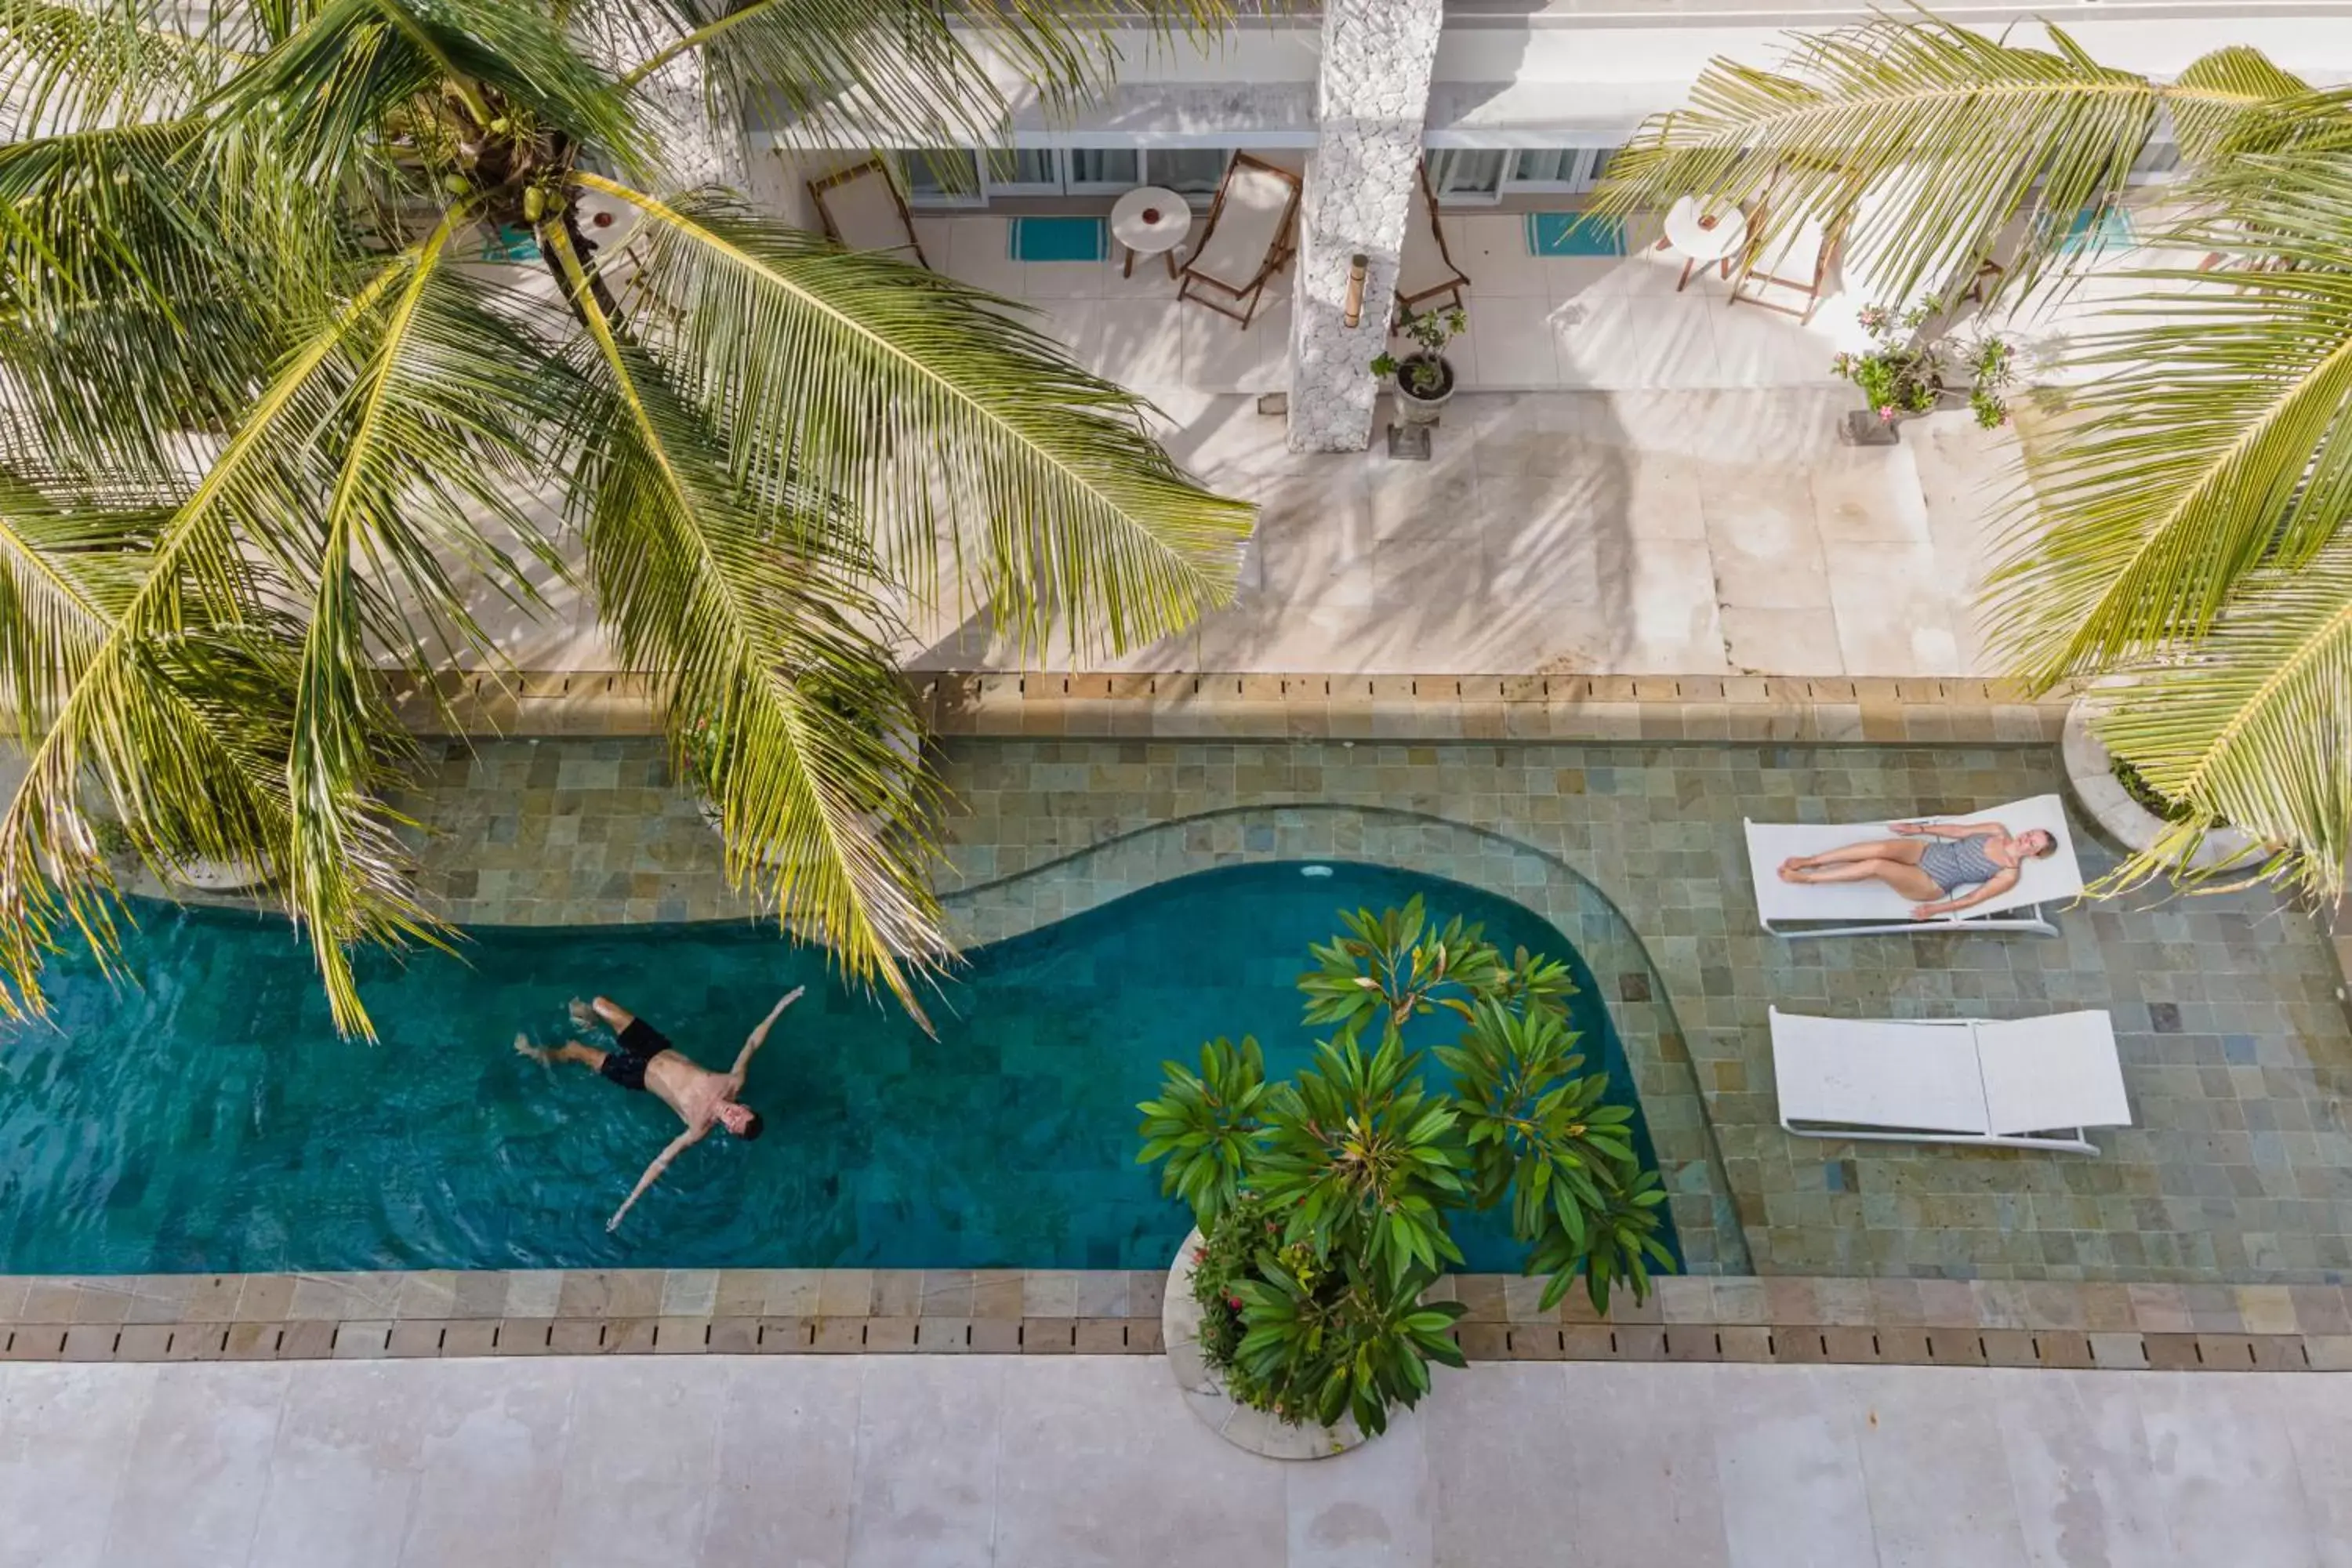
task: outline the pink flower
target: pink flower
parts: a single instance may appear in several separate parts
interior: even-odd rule
[[[1892,405],[1884,405],[1877,410],[1877,416],[1884,422],[1891,423],[1896,416],[1896,409]]]
[[[1242,1310],[1244,1304],[1241,1299],[1236,1296],[1228,1296],[1225,1300],[1228,1308],[1236,1311]]]

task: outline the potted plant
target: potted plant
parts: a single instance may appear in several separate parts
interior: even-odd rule
[[[1393,1405],[1415,1405],[1431,1385],[1429,1363],[1463,1364],[1450,1331],[1460,1304],[1423,1299],[1446,1265],[1463,1261],[1448,1216],[1465,1210],[1507,1209],[1512,1235],[1529,1247],[1526,1271],[1550,1276],[1541,1300],[1549,1310],[1581,1274],[1597,1309],[1619,1283],[1644,1297],[1654,1267],[1673,1267],[1658,1234],[1665,1192],[1633,1150],[1631,1107],[1609,1101],[1606,1073],[1587,1070],[1564,1005],[1574,986],[1563,963],[1519,950],[1510,960],[1458,919],[1435,927],[1417,897],[1402,910],[1342,915],[1345,932],[1310,951],[1318,967],[1300,978],[1307,1026],[1331,1028],[1307,1068],[1270,1084],[1255,1039],[1204,1045],[1198,1074],[1171,1061],[1160,1098],[1142,1103],[1143,1162],[1163,1162],[1162,1188],[1192,1206],[1199,1239],[1172,1272],[1197,1342],[1169,1347],[1181,1381],[1198,1363],[1220,1397],[1289,1426],[1324,1429],[1315,1453],[1344,1446],[1349,1430],[1378,1436]],[[1425,1020],[1451,1026],[1450,1037],[1425,1050],[1406,1037]]]
[[[1894,441],[1897,422],[1943,405],[1969,407],[1979,427],[1991,429],[2007,424],[2011,414],[2002,391],[2014,378],[2014,351],[2005,340],[1987,332],[1958,345],[1944,339],[1923,337],[1922,331],[1935,311],[1932,304],[1925,302],[1899,314],[1879,305],[1864,306],[1856,318],[1872,340],[1873,348],[1862,353],[1840,353],[1832,362],[1833,372],[1863,391],[1869,406],[1846,416],[1849,438],[1874,445]]]
[[[1402,419],[1408,424],[1434,424],[1456,389],[1456,373],[1442,353],[1448,342],[1466,329],[1466,315],[1460,306],[1439,311],[1402,311],[1398,330],[1418,348],[1402,358],[1385,350],[1373,360],[1370,367],[1377,375],[1391,378]]]

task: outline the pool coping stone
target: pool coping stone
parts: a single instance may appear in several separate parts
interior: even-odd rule
[[[1058,1270],[682,1269],[92,1277],[0,1276],[0,1361],[369,1360],[528,1355],[801,1354],[1164,1354],[1160,1311],[1165,1272]],[[1465,1305],[1454,1336],[1468,1359],[1949,1365],[2087,1370],[2352,1371],[2352,1287],[1679,1276],[1662,1279],[1643,1302],[1621,1294],[1602,1314],[1579,1291],[1547,1311],[1535,1279],[1465,1273],[1441,1280],[1431,1295]],[[176,1300],[202,1309],[165,1321],[143,1320],[136,1306]]]
[[[1285,674],[1181,671],[1118,673],[908,671],[904,677],[919,715],[937,735],[1134,738],[1604,741],[1656,740],[1824,742],[2054,742],[2061,739],[2071,689],[2035,694],[2014,681],[1972,678],[1800,678],[1746,676],[1431,675]],[[420,735],[644,736],[663,732],[658,688],[641,675],[610,671],[447,672],[430,689],[412,682],[394,690],[395,710]]]

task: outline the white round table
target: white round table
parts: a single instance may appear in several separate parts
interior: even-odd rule
[[[1673,203],[1664,220],[1662,246],[1679,251],[1687,258],[1676,291],[1685,287],[1696,266],[1721,260],[1726,278],[1729,276],[1734,258],[1746,237],[1747,216],[1737,205],[1722,198],[1685,196]]]
[[[1110,234],[1125,251],[1123,276],[1130,276],[1137,255],[1162,255],[1171,279],[1178,274],[1174,252],[1189,235],[1192,221],[1192,212],[1182,195],[1164,187],[1142,186],[1122,195],[1114,205],[1109,220]]]

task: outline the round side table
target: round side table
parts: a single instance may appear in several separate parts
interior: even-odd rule
[[[1746,237],[1747,216],[1737,205],[1722,198],[1685,196],[1675,202],[1664,218],[1662,246],[1680,252],[1687,258],[1676,290],[1685,289],[1694,269],[1700,265],[1720,261],[1725,278],[1730,277],[1733,261]]]
[[[1163,187],[1142,186],[1124,194],[1114,205],[1109,220],[1110,234],[1125,251],[1122,276],[1130,277],[1138,255],[1161,255],[1171,280],[1178,275],[1174,252],[1189,235],[1192,221],[1192,211],[1181,194]]]

